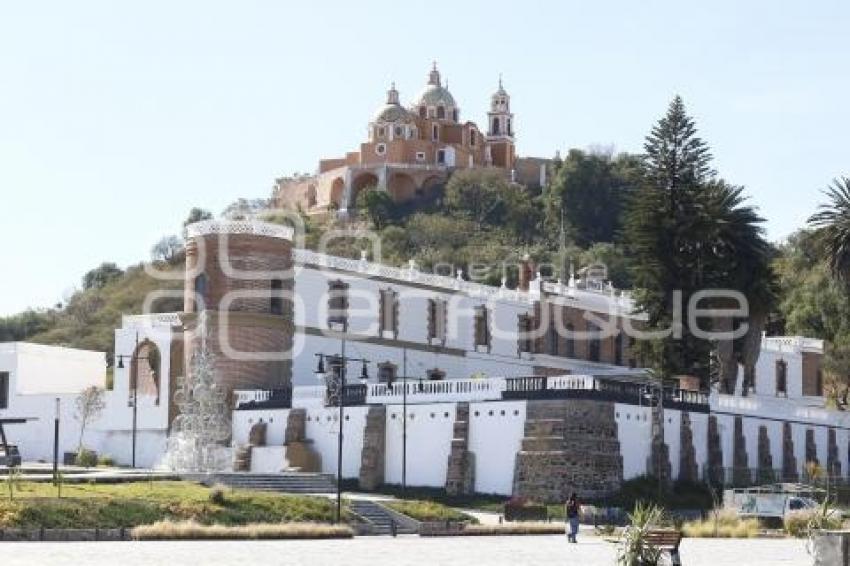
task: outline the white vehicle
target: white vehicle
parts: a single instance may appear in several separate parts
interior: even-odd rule
[[[751,488],[726,490],[724,497],[724,506],[733,509],[741,517],[769,518],[782,519],[790,513],[816,508],[818,502],[811,496],[815,490],[808,488],[802,489],[798,486],[777,485]]]

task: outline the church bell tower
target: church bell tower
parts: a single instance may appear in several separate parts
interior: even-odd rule
[[[490,109],[488,113],[487,145],[488,161],[491,165],[508,169],[513,169],[515,158],[513,115],[510,110],[510,97],[504,88],[500,75],[498,89],[491,97]]]

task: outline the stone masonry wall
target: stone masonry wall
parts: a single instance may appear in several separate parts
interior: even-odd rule
[[[680,456],[679,475],[678,480],[683,481],[696,482],[699,478],[695,447],[693,443],[693,433],[691,425],[690,416],[688,412],[682,412],[680,424]]]
[[[732,480],[734,485],[739,486],[749,485],[751,482],[746,443],[746,439],[743,433],[743,418],[737,415],[734,419],[733,454],[733,461]]]
[[[370,406],[367,412],[363,443],[361,454],[361,465],[359,473],[359,485],[362,490],[373,490],[384,483],[384,476],[386,445],[386,406]]]
[[[799,478],[796,459],[794,455],[794,445],[792,433],[792,428],[790,423],[786,422],[783,425],[783,449],[782,480],[788,482],[797,482]]]
[[[448,458],[446,480],[446,490],[449,495],[466,495],[474,493],[475,483],[475,462],[474,453],[468,450],[469,440],[469,403],[458,403],[456,409],[456,415],[453,427],[453,436],[451,444],[451,450]]]
[[[708,419],[708,432],[707,436],[708,448],[708,478],[709,482],[716,485],[724,483],[723,456],[718,425],[716,416],[711,415]]]
[[[606,496],[616,491],[622,483],[623,467],[613,403],[583,400],[528,401],[525,428],[525,437],[516,459],[514,477],[514,495],[527,497],[540,502],[564,502],[573,491],[583,498]]]
[[[767,428],[764,424],[759,427],[758,438],[758,483],[772,483],[776,481],[773,465],[773,461],[770,448],[770,440]]]

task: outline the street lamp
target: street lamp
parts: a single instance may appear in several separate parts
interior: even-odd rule
[[[345,341],[343,337],[341,355],[331,357],[330,373],[325,370],[325,354],[316,354],[318,361],[315,373],[318,379],[325,380],[327,388],[327,399],[330,404],[335,397],[339,408],[338,423],[338,443],[336,505],[336,523],[341,522],[341,494],[343,447],[343,431],[346,383],[347,370],[346,366],[348,362],[362,362],[360,382],[364,384],[368,381],[368,360],[361,358],[345,358]]]
[[[118,360],[117,365],[117,369],[124,369],[124,358],[128,358],[131,363],[131,378],[133,389],[133,398],[132,405],[133,409],[132,416],[132,446],[131,467],[136,468],[136,452],[137,430],[138,372],[138,360],[151,360],[149,356],[138,356],[139,337],[137,331],[135,341],[135,347],[131,355],[122,354],[117,356]],[[135,368],[135,376],[133,373],[133,368]]]
[[[54,484],[58,484],[58,469],[59,447],[59,430],[60,408],[60,398],[56,396],[55,401],[54,426],[53,466],[53,478]]]
[[[407,393],[408,387],[407,383],[410,378],[406,375],[407,371],[407,349],[403,348],[403,376],[398,376],[390,377],[387,381],[387,387],[391,389],[395,381],[402,380],[402,403],[403,405],[402,432],[402,498],[406,493],[407,435]],[[424,383],[422,378],[418,378],[418,390],[420,393],[424,391]]]

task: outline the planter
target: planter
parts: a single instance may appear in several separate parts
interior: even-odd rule
[[[827,530],[814,533],[809,543],[809,551],[813,559],[812,566],[850,566],[850,531],[842,530]]]

